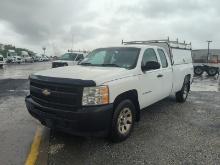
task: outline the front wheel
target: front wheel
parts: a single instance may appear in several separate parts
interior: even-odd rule
[[[129,137],[134,125],[135,117],[135,107],[133,103],[129,100],[128,99],[120,102],[116,107],[113,115],[111,132],[110,136],[112,141],[117,142],[123,141]]]
[[[176,101],[179,102],[185,102],[188,96],[190,88],[190,82],[184,82],[182,89],[178,92],[176,94]]]

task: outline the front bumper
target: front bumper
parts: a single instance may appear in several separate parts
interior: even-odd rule
[[[27,96],[25,100],[27,108],[29,112],[33,117],[37,119],[44,125],[50,128],[51,128],[76,135],[83,136],[106,136],[108,135],[111,124],[113,109],[113,104],[98,106],[83,107],[79,109],[72,111],[66,111],[55,109],[49,108],[41,105],[32,100],[31,96]]]
[[[52,62],[52,68],[63,67],[64,66],[68,66],[68,63],[66,62]]]

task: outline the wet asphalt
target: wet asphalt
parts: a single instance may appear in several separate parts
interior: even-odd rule
[[[28,88],[29,86],[28,79],[28,75],[39,70],[42,70],[50,67],[51,63],[36,63],[34,64],[29,64],[13,65],[5,66],[4,69],[0,69],[0,165],[22,165],[25,161],[30,149],[31,144],[35,133],[36,127],[40,124],[36,120],[31,117],[27,111],[24,100],[26,95],[28,94]]]
[[[219,79],[215,78],[209,78],[205,76],[195,78],[192,90],[186,103],[182,104],[175,102],[175,98],[172,96],[161,101],[145,109],[141,114],[141,121],[137,123],[130,138],[123,142],[119,143],[110,143],[107,139],[88,137],[78,137],[59,132],[52,131],[49,139],[48,158],[48,164],[53,165],[68,165],[111,164],[156,164],[209,164],[214,165],[220,164],[220,102]],[[9,164],[24,164],[27,155],[35,132],[36,127],[40,124],[28,114],[24,103],[24,99],[28,92],[28,77],[31,73],[52,67],[50,63],[36,63],[32,64],[11,65],[4,68],[4,70],[0,70],[0,151],[0,164],[8,165]]]
[[[67,165],[71,164],[82,165],[105,165],[103,164],[114,165],[118,164],[122,165],[159,164],[163,165],[170,164],[194,164],[215,165],[220,164],[220,97],[220,92],[191,92],[187,102],[183,104],[176,103],[174,98],[172,97],[165,99],[149,107],[142,112],[141,117],[141,121],[135,125],[135,128],[130,138],[123,142],[114,144],[105,139],[89,138],[75,137],[67,134],[54,132],[51,133],[49,152],[49,165],[60,164]]]

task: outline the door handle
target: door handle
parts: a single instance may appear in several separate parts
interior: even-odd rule
[[[164,77],[162,76],[164,75],[160,74],[156,76],[159,78]]]

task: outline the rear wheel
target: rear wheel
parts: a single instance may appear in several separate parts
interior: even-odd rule
[[[207,71],[208,75],[211,76],[215,76],[217,73],[218,72],[216,68],[209,68]]]
[[[204,71],[202,67],[200,66],[196,66],[194,69],[194,74],[199,76],[203,74]]]
[[[112,124],[111,134],[110,136],[112,141],[117,142],[123,141],[129,137],[131,132],[132,131],[135,119],[135,107],[131,100],[127,100],[129,99],[121,101],[116,107],[113,115]]]
[[[181,90],[180,91],[176,93],[176,101],[179,102],[185,102],[188,96],[190,88],[190,84],[189,80],[187,81],[185,81],[183,85]]]

